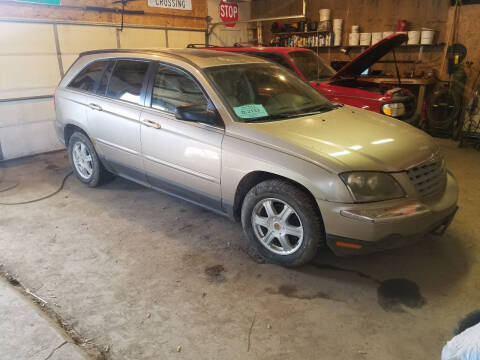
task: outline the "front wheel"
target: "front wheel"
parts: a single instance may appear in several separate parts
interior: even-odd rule
[[[249,191],[243,202],[241,218],[244,232],[251,245],[258,253],[271,262],[286,266],[300,266],[310,261],[315,255],[319,246],[324,243],[323,224],[314,200],[303,190],[283,180],[268,180],[257,185]]]

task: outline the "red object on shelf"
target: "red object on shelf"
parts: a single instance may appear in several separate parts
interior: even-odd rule
[[[397,23],[397,32],[402,32],[406,31],[407,27],[407,21],[405,20],[399,20]]]

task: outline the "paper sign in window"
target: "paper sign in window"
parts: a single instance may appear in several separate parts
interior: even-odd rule
[[[244,119],[248,119],[261,117],[268,116],[268,114],[266,110],[263,105],[259,104],[249,104],[241,106],[237,107],[234,107],[234,110],[237,116]]]

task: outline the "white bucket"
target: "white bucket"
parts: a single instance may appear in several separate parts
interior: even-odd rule
[[[350,33],[349,36],[349,46],[357,46],[359,45],[360,35],[359,33]]]
[[[334,46],[339,46],[341,45],[342,37],[342,31],[334,31]]]
[[[371,41],[372,45],[380,41],[383,37],[383,33],[381,32],[374,32],[372,33],[372,37]]]
[[[419,31],[408,31],[408,45],[416,45],[420,43],[420,38],[421,32]]]
[[[383,38],[385,38],[391,35],[393,35],[394,32],[390,31],[385,31],[387,32],[383,32]]]
[[[360,33],[360,45],[363,46],[370,46],[371,42],[372,33]]]
[[[320,19],[319,21],[325,21],[330,20],[331,9],[320,9],[319,13]]]
[[[352,33],[359,33],[360,27],[359,25],[352,25]]]
[[[343,19],[333,19],[333,31],[342,31],[343,25]]]
[[[424,45],[429,45],[433,44],[434,37],[435,35],[435,31],[430,29],[422,29],[421,36],[421,44]]]

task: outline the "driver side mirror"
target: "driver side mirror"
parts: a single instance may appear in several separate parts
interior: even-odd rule
[[[218,114],[216,110],[207,109],[204,105],[187,104],[189,105],[181,105],[176,108],[175,117],[180,120],[187,121],[204,123],[214,125],[218,125]]]

